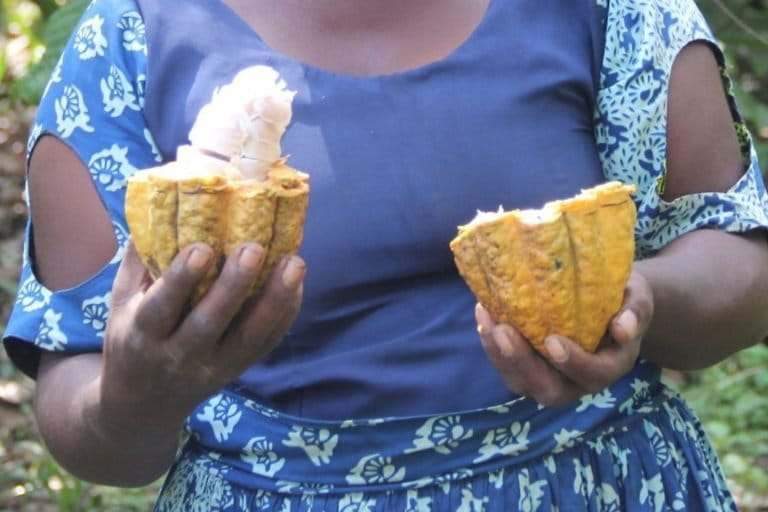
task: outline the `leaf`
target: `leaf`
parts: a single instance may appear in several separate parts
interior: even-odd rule
[[[16,293],[16,283],[11,281],[8,279],[0,276],[0,291],[4,292],[13,297]]]
[[[89,3],[89,0],[74,0],[54,12],[46,22],[42,31],[42,41],[46,48],[43,57],[20,79],[15,82],[11,88],[11,94],[25,103],[32,105],[38,103],[50,76],[71,34]]]

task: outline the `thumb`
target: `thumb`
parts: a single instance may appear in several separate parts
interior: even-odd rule
[[[150,278],[147,270],[140,258],[132,241],[130,239],[125,248],[122,260],[112,287],[111,300],[111,309],[121,308],[135,296],[139,293],[143,292],[149,284]]]
[[[626,343],[643,336],[653,316],[654,308],[653,292],[649,282],[639,273],[635,271],[630,275],[625,293],[624,302],[620,310],[611,321],[610,332],[614,339],[620,343]]]

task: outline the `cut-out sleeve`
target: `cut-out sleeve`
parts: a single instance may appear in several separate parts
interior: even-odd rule
[[[710,28],[693,0],[602,0],[606,18],[606,36],[596,114],[595,134],[606,177],[638,185],[638,192],[635,198],[638,209],[636,236],[638,258],[650,256],[681,235],[703,227],[735,232],[744,232],[768,226],[768,198],[752,140],[739,114],[733,95],[724,57]],[[724,90],[727,97],[741,148],[744,167],[744,174],[729,190],[721,193],[699,193],[682,196],[672,201],[662,199],[666,166],[668,84],[675,58],[686,45],[697,41],[706,42],[714,52],[720,68]]]
[[[101,351],[109,305],[110,291],[128,236],[123,205],[126,180],[136,170],[157,164],[160,158],[146,124],[143,111],[147,53],[143,19],[133,0],[95,0],[84,13],[72,34],[50,79],[38,108],[27,145],[27,160],[42,135],[55,136],[73,150],[87,169],[97,192],[112,221],[119,248],[111,261],[84,282],[68,289],[51,291],[37,279],[31,244],[33,225],[28,223],[24,246],[23,265],[16,299],[3,338],[10,357],[26,374],[35,375],[40,350],[77,353]]]

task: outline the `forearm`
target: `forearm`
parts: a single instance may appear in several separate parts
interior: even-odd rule
[[[654,316],[643,341],[641,355],[665,367],[684,370],[700,369],[715,363],[734,353],[755,343],[768,333],[768,271],[768,244],[763,233],[741,236],[710,230],[699,230],[684,236],[671,244],[654,257],[637,262],[636,269],[650,282],[654,297]]]
[[[48,448],[59,463],[74,475],[84,480],[105,485],[132,487],[146,485],[158,478],[168,469],[175,455],[182,423],[179,419],[157,418],[121,413],[103,402],[101,396],[101,355],[87,354],[58,359],[46,368],[41,365],[35,409],[39,428]]]

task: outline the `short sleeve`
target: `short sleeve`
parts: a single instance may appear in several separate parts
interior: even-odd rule
[[[722,53],[706,21],[693,0],[598,0],[605,9],[606,38],[595,119],[595,134],[606,178],[636,184],[639,190],[635,198],[638,209],[638,221],[636,227],[637,257],[649,257],[680,235],[704,227],[733,232],[744,232],[768,226],[768,198],[751,137],[738,112]],[[684,47],[694,41],[704,41],[712,48],[719,63],[724,89],[727,96],[741,147],[745,173],[731,189],[722,193],[701,193],[686,195],[672,201],[662,199],[666,167],[666,135],[668,84],[675,58]]]
[[[144,118],[144,90],[147,53],[143,19],[133,0],[95,0],[89,5],[72,34],[50,79],[38,108],[27,146],[27,159],[41,136],[49,134],[57,137],[73,150],[86,167],[102,202],[111,217],[119,249],[110,262],[87,280],[72,288],[54,291],[48,289],[36,278],[32,246],[33,224],[28,223],[24,247],[23,264],[17,295],[3,338],[9,357],[27,374],[35,376],[40,350],[77,353],[101,351],[109,307],[110,291],[128,236],[124,212],[124,197],[127,178],[138,169],[158,164],[160,158]]]

